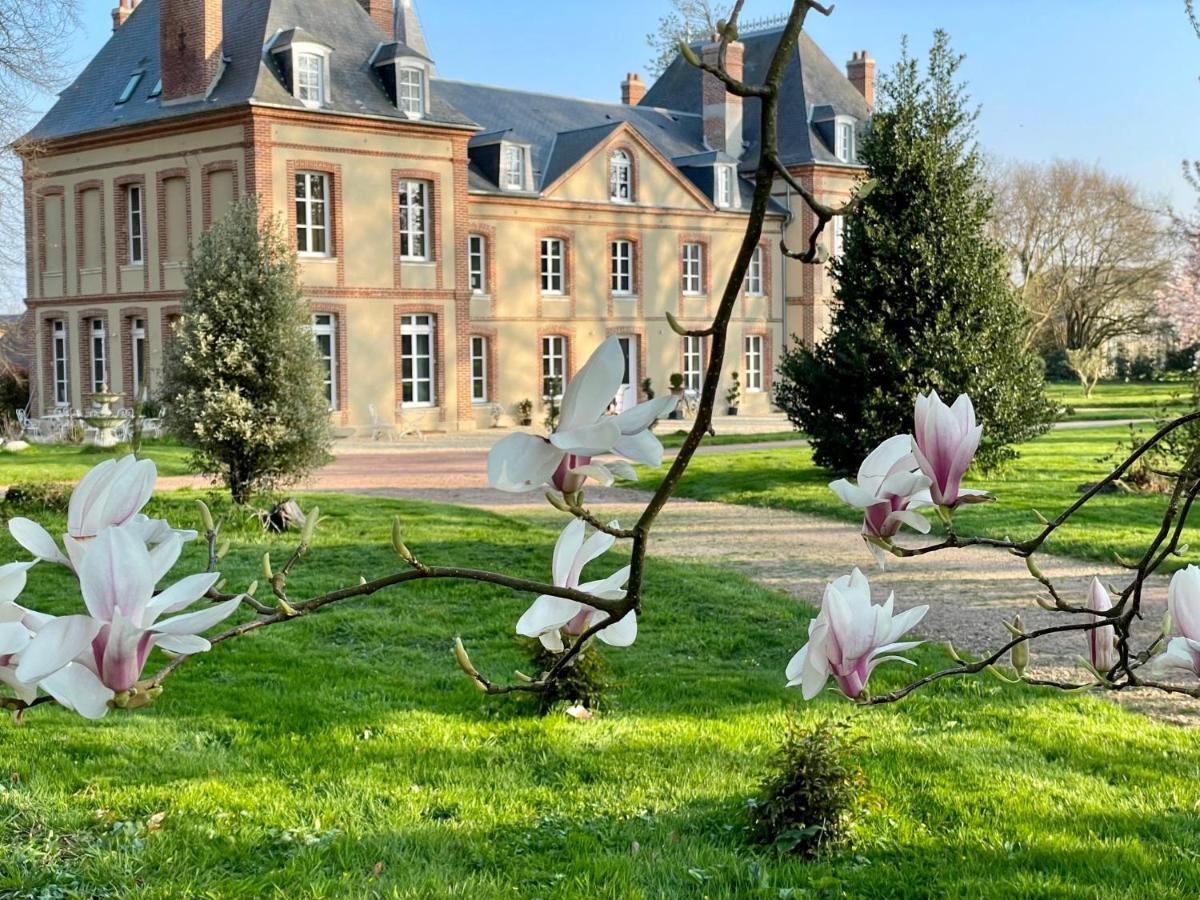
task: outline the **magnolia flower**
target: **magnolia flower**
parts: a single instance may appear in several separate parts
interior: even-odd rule
[[[1151,665],[1153,671],[1159,674],[1172,670],[1180,670],[1195,675],[1200,675],[1200,569],[1193,564],[1173,574],[1168,591],[1168,616],[1179,634],[1168,642],[1166,651],[1153,659]]]
[[[104,530],[92,542],[78,572],[80,584],[88,615],[73,615],[49,620],[40,626],[21,656],[14,675],[20,682],[47,685],[47,680],[74,661],[89,669],[109,691],[120,692],[133,688],[139,679],[151,649],[156,645],[171,653],[190,654],[209,650],[211,644],[199,634],[224,620],[238,608],[240,597],[194,612],[159,620],[163,615],[180,612],[201,598],[220,577],[216,572],[187,576],[156,595],[155,585],[177,561],[183,540],[176,534],[150,552],[135,529],[116,527]]]
[[[663,446],[649,430],[654,421],[675,407],[678,398],[670,396],[644,402],[616,416],[604,415],[620,387],[624,369],[624,356],[616,337],[607,338],[567,385],[561,402],[558,428],[547,438],[521,433],[510,434],[492,446],[488,459],[488,477],[492,487],[509,492],[528,492],[550,485],[567,494],[579,491],[588,476],[607,486],[617,477],[633,480],[637,478],[630,465],[620,462],[595,462],[594,457],[612,453],[652,467],[662,464]]]
[[[879,445],[861,464],[856,485],[843,478],[828,485],[844,502],[864,510],[863,533],[882,567],[884,555],[878,544],[889,542],[904,524],[923,534],[930,530],[930,523],[913,508],[929,504],[928,486],[931,480],[919,472],[913,449],[912,437],[898,434]]]
[[[809,641],[791,660],[786,669],[789,686],[801,685],[804,700],[812,699],[822,690],[830,675],[834,677],[843,693],[853,700],[863,693],[871,672],[880,663],[895,660],[915,665],[912,661],[893,654],[918,646],[922,641],[898,642],[898,638],[914,627],[927,613],[928,605],[919,606],[893,616],[894,594],[881,606],[872,605],[868,580],[856,567],[850,575],[841,577],[826,586],[820,613],[809,623]]]
[[[1115,631],[1111,623],[1087,631],[1089,658],[1092,666],[1100,673],[1107,673],[1119,662],[1119,656],[1115,644]],[[1112,609],[1111,596],[1098,578],[1094,577],[1091,583],[1087,600],[1087,608],[1099,612],[1103,612]],[[1109,617],[1092,615],[1092,622],[1107,621]]]
[[[558,587],[574,588],[605,600],[622,600],[626,594],[624,587],[629,577],[630,567],[626,566],[604,579],[580,584],[581,572],[587,564],[607,552],[615,542],[614,536],[598,531],[584,540],[585,528],[583,520],[573,519],[562,531],[556,543],[553,558],[553,583]],[[566,630],[568,634],[579,635],[594,624],[596,616],[608,617],[608,613],[575,601],[551,595],[540,595],[521,617],[516,626],[517,633],[529,637],[538,637],[544,647],[559,653],[565,648],[559,630]],[[637,629],[636,614],[631,611],[620,620],[596,633],[596,637],[613,646],[629,646],[635,641]],[[610,526],[619,527],[615,521]]]
[[[139,513],[153,494],[157,473],[152,460],[138,460],[131,454],[117,460],[106,460],[90,470],[74,489],[69,502],[67,532],[63,537],[65,555],[50,534],[39,524],[21,516],[9,521],[9,530],[16,541],[39,559],[65,565],[78,572],[88,542],[110,526],[125,526],[148,544],[161,544],[174,532],[165,521],[152,519]],[[195,539],[195,531],[174,531],[185,540]]]
[[[936,391],[931,391],[929,395],[918,395],[915,407],[915,458],[921,470],[929,480],[929,488],[932,501],[935,505],[952,508],[964,502],[982,502],[991,498],[985,491],[961,489],[961,481],[977,452],[983,428],[976,423],[973,405],[968,395],[962,393],[950,408],[941,400]]]

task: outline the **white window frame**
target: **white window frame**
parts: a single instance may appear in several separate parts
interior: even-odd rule
[[[728,165],[717,165],[715,173],[715,202],[717,207],[724,209],[733,208],[735,204],[734,187],[735,181],[733,167]]]
[[[527,179],[527,148],[517,145],[505,143],[502,146],[502,186],[505,190],[514,191],[526,191]]]
[[[683,295],[694,296],[700,296],[704,294],[704,244],[697,242],[687,242],[682,245],[681,258],[681,287]]]
[[[62,319],[56,319],[51,321],[52,343],[52,359],[54,386],[54,406],[61,408],[70,406],[69,361],[66,322]]]
[[[146,320],[142,318],[133,318],[130,325],[130,344],[131,352],[132,396],[135,402],[139,400],[145,381],[146,343],[147,339],[146,326]]]
[[[748,296],[761,296],[765,294],[764,285],[765,267],[764,263],[765,257],[762,244],[754,248],[747,271],[745,291]]]
[[[472,335],[470,339],[471,391],[471,400],[473,404],[485,404],[489,402],[488,381],[488,337],[480,335]]]
[[[433,314],[403,314],[401,318],[401,381],[402,385],[400,403],[404,408],[426,408],[435,407],[437,403],[436,382],[436,322]],[[428,376],[418,375],[418,364],[423,359],[428,359]],[[417,350],[418,338],[427,338],[427,353],[422,353]],[[427,388],[428,399],[420,399],[422,385]],[[406,395],[413,399],[405,399]]]
[[[637,287],[634,278],[635,258],[636,250],[634,242],[627,239],[618,239],[611,242],[610,247],[610,281],[611,291],[614,296],[635,296]]]
[[[93,394],[101,392],[108,386],[107,329],[105,319],[97,317],[89,320],[88,330],[89,334],[90,370],[92,390]]]
[[[396,65],[396,101],[397,109],[413,117],[419,118],[424,116],[427,108],[426,103],[426,73],[423,67],[411,65]]]
[[[633,203],[633,171],[632,160],[628,152],[622,149],[618,149],[613,152],[610,159],[610,198],[613,202],[622,203]]]
[[[338,361],[337,327],[338,328],[337,316],[332,313],[319,312],[313,314],[311,328],[322,362],[328,364],[328,373],[324,380],[330,411],[339,409]],[[321,344],[321,338],[328,338],[328,352],[327,354]]]
[[[296,210],[296,238],[298,255],[305,257],[333,257],[331,242],[331,176],[327,173],[301,170],[296,172],[293,187]],[[313,250],[314,239],[319,233],[324,245],[324,250]],[[313,185],[316,181],[321,184],[321,199],[313,197]],[[314,209],[318,210],[320,221],[315,221]],[[302,208],[304,213],[302,222],[301,212]]]
[[[683,373],[684,381],[683,386],[686,391],[700,391],[703,385],[705,353],[704,337],[696,335],[688,335],[683,337]]]
[[[847,162],[855,162],[855,128],[853,122],[844,118],[835,119],[835,154],[840,161]]]
[[[745,390],[749,393],[763,392],[764,340],[762,334],[744,335]]]
[[[128,264],[133,265],[144,265],[144,191],[141,184],[131,184],[126,187],[126,199],[128,218]]]
[[[399,212],[400,260],[419,262],[431,261],[430,211],[432,187],[430,182],[418,180],[399,181],[397,199]],[[420,252],[414,252],[413,247],[415,241],[420,241]]]
[[[832,234],[832,257],[836,259],[841,257],[844,251],[844,247],[845,221],[844,216],[834,216],[831,222]]]
[[[140,83],[144,75],[144,71],[135,71],[130,76],[124,88],[116,101],[115,105],[122,105],[128,102],[132,97]]]
[[[473,294],[479,296],[487,295],[489,288],[487,277],[487,241],[485,235],[474,233],[469,235],[468,242],[468,255],[469,283]]]
[[[320,108],[326,104],[328,96],[327,88],[328,78],[326,54],[309,47],[294,48],[293,64],[294,96],[309,108]]]
[[[541,342],[542,370],[541,393],[544,399],[550,396],[548,392],[549,382],[552,378],[557,378],[559,390],[555,397],[560,398],[566,385],[568,355],[569,351],[567,339],[564,335],[543,335]]]
[[[549,296],[563,296],[566,292],[566,243],[562,238],[547,237],[540,240],[540,280],[541,294]]]

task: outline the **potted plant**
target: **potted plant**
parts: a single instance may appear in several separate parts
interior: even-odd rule
[[[730,386],[726,392],[727,410],[727,415],[735,417],[738,413],[738,405],[740,402],[740,386],[738,373],[735,371],[730,373]]]
[[[676,372],[671,374],[669,377],[670,390],[672,395],[678,398],[682,398],[684,391],[684,376],[680,373]],[[668,418],[674,420],[678,420],[683,418],[683,411],[679,402],[677,402],[676,406],[669,414]]]
[[[654,399],[655,395],[651,378],[647,377],[641,381],[641,387],[645,400],[648,401]]]
[[[532,424],[532,416],[533,402],[529,399],[525,399],[516,403],[517,419],[520,426],[528,426]]]

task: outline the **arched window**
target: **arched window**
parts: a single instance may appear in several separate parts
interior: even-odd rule
[[[632,164],[629,154],[623,150],[617,150],[612,153],[610,164],[610,198],[616,202],[631,202],[633,198]]]

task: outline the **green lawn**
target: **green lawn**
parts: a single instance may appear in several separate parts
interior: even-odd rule
[[[71,481],[79,479],[88,470],[107,458],[125,455],[130,451],[127,445],[107,450],[89,445],[37,444],[19,453],[0,453],[0,485],[6,486],[22,482]],[[160,475],[185,475],[190,473],[188,462],[190,451],[172,438],[144,440],[140,456],[155,460]]]
[[[0,895],[30,897],[742,897],[1194,897],[1200,890],[1200,742],[1195,733],[1146,720],[1102,700],[1005,687],[991,678],[942,684],[895,707],[855,711],[829,696],[799,710],[805,719],[851,714],[867,739],[861,748],[869,785],[855,847],[813,864],[784,858],[745,844],[742,813],[799,695],[783,687],[782,668],[802,641],[809,611],[732,573],[653,560],[637,645],[605,652],[622,687],[613,708],[589,722],[529,715],[530,701],[482,697],[461,677],[450,655],[451,638],[461,633],[477,664],[497,679],[526,663],[511,627],[529,600],[492,587],[424,584],[270,629],[187,663],[154,707],[89,724],[57,709],[38,709],[2,734]],[[548,571],[553,534],[499,516],[456,508],[321,495],[327,521],[317,548],[292,582],[297,593],[343,585],[397,566],[387,540],[391,515],[403,515],[412,547],[429,562],[490,565],[540,578]],[[70,608],[66,571],[40,566],[26,595],[33,605],[62,612]],[[259,548],[240,546],[225,562],[232,585],[257,577]],[[193,494],[156,500],[151,510],[187,524]],[[872,684],[896,685],[910,670],[884,666]],[[937,650],[917,652],[921,671],[939,662]],[[202,549],[193,545],[184,562],[197,567]]]
[[[754,433],[735,433],[711,435],[705,438],[704,446],[722,446],[757,443],[772,443],[803,439],[804,435],[794,430]],[[662,420],[654,430],[666,449],[676,449],[681,447],[688,433],[685,429],[690,427],[690,422],[677,423],[669,420]]]
[[[999,502],[960,509],[954,520],[959,534],[1022,538],[1034,535],[1041,527],[1031,512],[1034,507],[1051,519],[1079,497],[1079,487],[1097,482],[1118,462],[1112,455],[1118,441],[1129,438],[1128,427],[1111,427],[1055,431],[1019,448],[1022,455],[1009,471],[983,480],[973,471],[963,484],[992,490]],[[680,483],[677,495],[696,499],[748,504],[825,515],[848,521],[860,520],[862,513],[845,505],[827,488],[832,475],[814,465],[808,447],[696,456]],[[1113,550],[1127,556],[1140,555],[1161,521],[1166,501],[1162,495],[1105,494],[1096,498],[1046,545],[1051,552],[1111,562]],[[640,470],[638,487],[652,491],[662,477],[663,470]],[[1183,541],[1200,547],[1200,531],[1194,524]]]
[[[1152,418],[1158,415],[1160,407],[1182,412],[1190,405],[1190,385],[1183,381],[1166,382],[1103,382],[1097,385],[1091,398],[1086,398],[1077,383],[1051,383],[1047,385],[1047,395],[1066,409],[1063,420],[1090,420]]]

